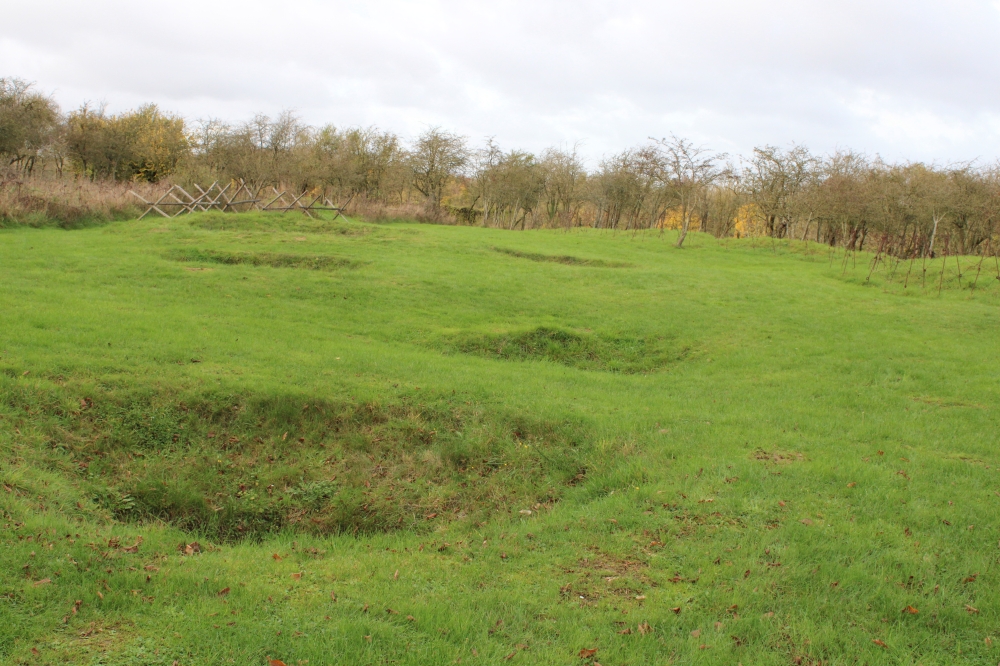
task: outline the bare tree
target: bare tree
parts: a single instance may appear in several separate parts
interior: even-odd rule
[[[508,228],[525,228],[527,220],[535,211],[545,187],[545,173],[533,155],[524,151],[511,151],[505,154],[490,138],[486,147],[478,156],[474,182],[476,199],[482,201],[483,223]]]
[[[696,146],[690,141],[672,135],[670,139],[656,139],[655,143],[663,159],[664,176],[671,196],[680,213],[681,227],[676,244],[678,248],[682,247],[690,228],[692,213],[704,200],[710,187],[722,174],[717,164],[719,159],[724,159],[725,155],[717,155],[704,148]]]
[[[575,149],[571,152],[550,148],[543,153],[539,164],[544,178],[543,193],[545,221],[550,226],[571,226],[578,217],[579,210],[583,202],[582,189],[587,177],[586,170]]]
[[[796,211],[793,205],[793,200],[807,182],[816,163],[815,159],[804,147],[794,146],[787,152],[771,145],[753,149],[754,153],[744,171],[744,181],[750,199],[764,218],[768,234],[777,238],[782,238],[788,233]]]
[[[446,184],[463,170],[469,162],[470,154],[464,137],[434,127],[429,129],[418,138],[409,154],[409,160],[413,176],[413,186],[426,197],[434,210],[440,211]]]

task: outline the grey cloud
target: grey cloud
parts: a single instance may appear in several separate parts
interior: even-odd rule
[[[475,139],[495,135],[502,144],[538,150],[549,144],[582,142],[590,158],[657,136],[678,132],[725,151],[748,152],[755,144],[801,142],[823,152],[849,146],[897,159],[952,160],[994,156],[1000,132],[1000,63],[992,48],[1000,32],[1000,11],[993,2],[962,0],[950,2],[886,0],[823,2],[812,0],[594,1],[566,0],[313,2],[308,0],[223,2],[182,0],[165,5],[101,1],[89,3],[37,0],[5,9],[8,18],[0,28],[1,73],[37,80],[42,88],[57,89],[59,102],[71,107],[86,99],[107,99],[114,109],[152,100],[191,117],[241,117],[293,107],[311,123],[376,124],[412,135],[428,125],[446,125]]]

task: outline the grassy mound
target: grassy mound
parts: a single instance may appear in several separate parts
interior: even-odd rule
[[[227,231],[282,232],[302,234],[327,234],[349,236],[364,236],[372,233],[378,228],[373,225],[354,222],[341,218],[334,220],[324,218],[308,217],[300,213],[272,213],[258,212],[237,214],[218,211],[208,211],[192,214],[185,219],[192,227],[212,231]]]

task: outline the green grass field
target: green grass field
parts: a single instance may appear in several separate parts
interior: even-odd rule
[[[952,264],[939,286],[940,260],[915,268],[904,290],[905,265],[867,280],[869,257],[847,258],[823,246],[716,239],[696,234],[678,251],[670,233],[618,234],[592,230],[515,232],[468,228],[203,214],[185,219],[124,222],[83,230],[0,230],[0,662],[12,664],[295,664],[994,664],[1000,661],[1000,500],[997,269],[986,263],[973,291],[978,259]]]

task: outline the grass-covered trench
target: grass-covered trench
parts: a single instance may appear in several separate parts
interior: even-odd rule
[[[0,661],[6,664],[373,664],[994,664],[1000,661],[1000,510],[998,283],[988,262],[971,290],[978,259],[966,258],[938,280],[940,262],[915,267],[907,285],[881,268],[867,281],[869,257],[845,258],[822,246],[693,237],[678,251],[670,233],[616,234],[595,230],[514,232],[470,228],[205,214],[168,221],[121,222],[80,231],[20,229],[0,231]]]

